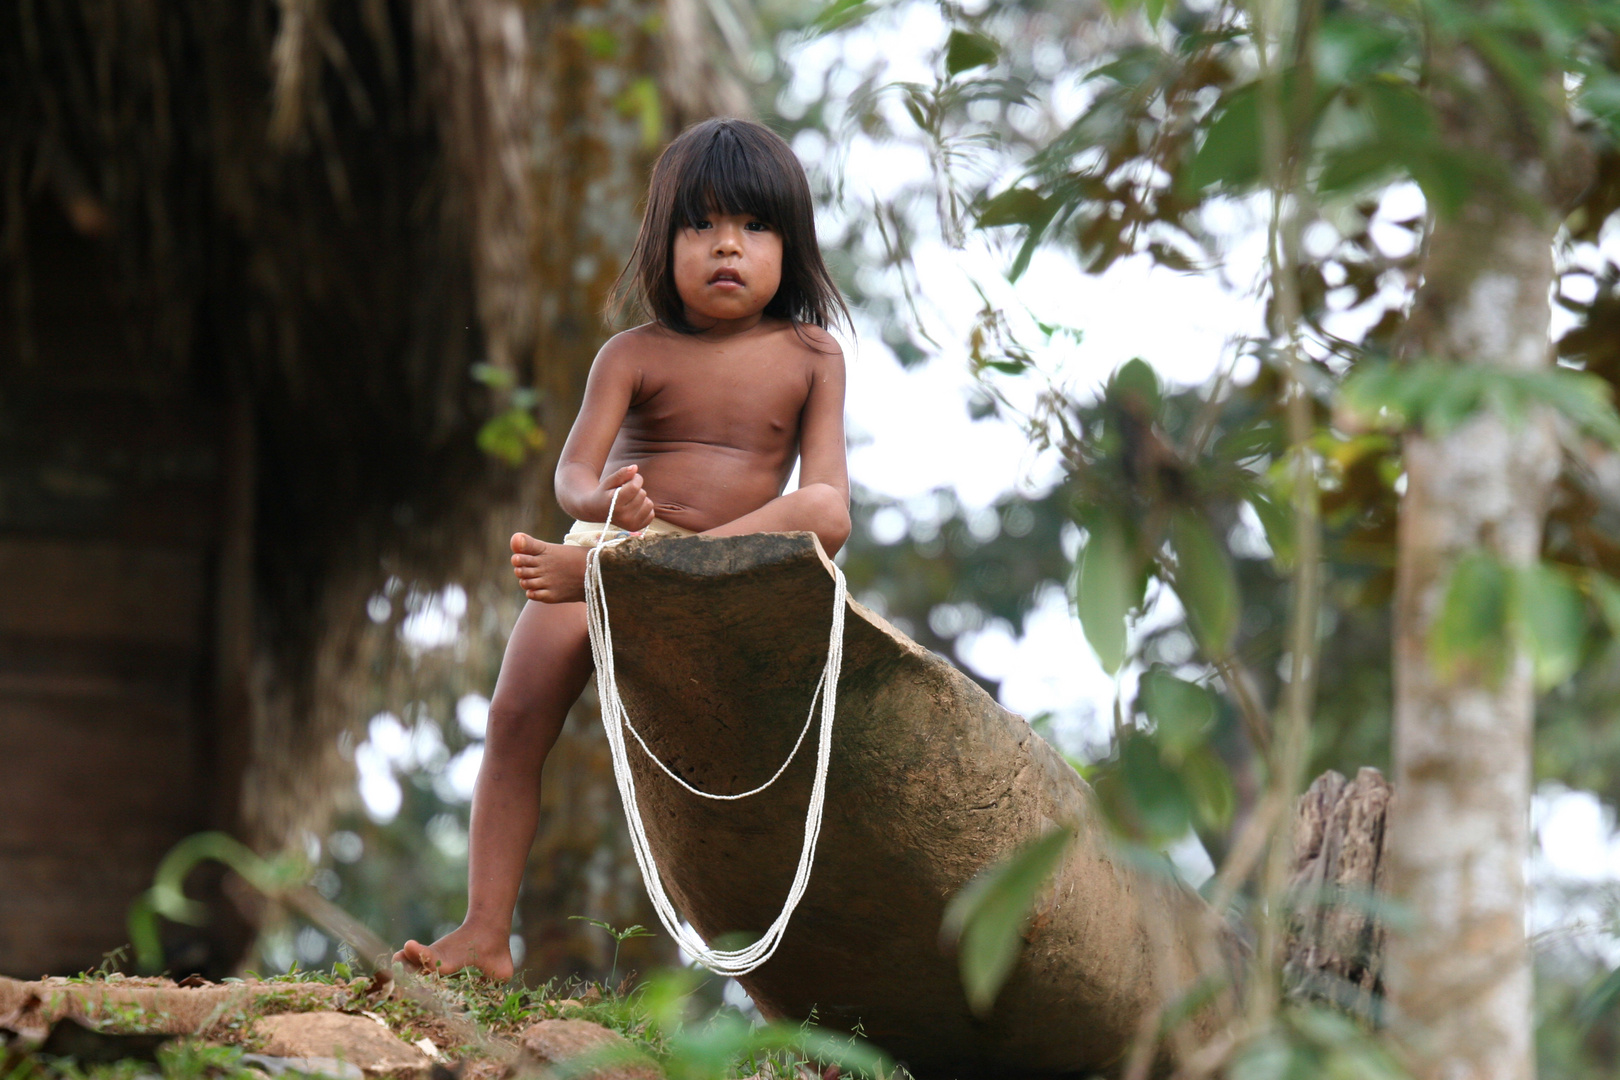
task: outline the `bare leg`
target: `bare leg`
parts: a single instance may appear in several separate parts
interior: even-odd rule
[[[508,641],[490,709],[484,756],[476,782],[471,811],[467,915],[460,927],[427,947],[410,940],[394,959],[417,969],[447,974],[470,965],[503,982],[514,974],[508,941],[512,916],[539,816],[541,770],[567,715],[592,673],[584,605],[527,603]]]
[[[776,498],[759,509],[707,531],[702,535],[723,536],[804,530],[816,532],[829,555],[836,553],[848,537],[850,526],[847,501],[843,494],[827,484],[814,484]],[[584,600],[585,548],[543,542],[521,532],[511,538],[513,570],[529,599],[549,603],[576,602]]]

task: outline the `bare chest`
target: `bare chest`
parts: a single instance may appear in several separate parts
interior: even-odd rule
[[[801,414],[809,394],[809,371],[797,357],[787,360],[757,353],[752,356],[697,357],[674,355],[647,365],[624,421],[625,435],[656,442],[697,443],[748,451],[780,450],[797,444]]]

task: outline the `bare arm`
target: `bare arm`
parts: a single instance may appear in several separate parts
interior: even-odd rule
[[[841,351],[828,335],[818,334],[821,350],[812,366],[811,383],[801,418],[800,443],[800,488],[777,498],[747,515],[708,531],[706,535],[725,536],[759,532],[814,531],[828,555],[838,552],[850,534],[849,495],[844,428],[845,369]]]
[[[604,478],[602,472],[615,439],[623,423],[635,390],[636,372],[629,360],[629,350],[612,340],[598,353],[589,375],[581,407],[562,450],[554,478],[554,488],[558,502],[564,511],[580,520],[600,522],[606,518],[614,488],[622,488],[614,512],[615,523],[633,530],[643,528],[654,519],[653,502],[644,490],[637,465],[629,465]]]

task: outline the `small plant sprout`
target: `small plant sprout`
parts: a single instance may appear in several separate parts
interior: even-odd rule
[[[629,927],[623,930],[617,929],[607,922],[577,915],[569,916],[570,920],[584,921],[589,925],[604,930],[614,938],[615,946],[609,979],[609,985],[617,985],[617,966],[620,950],[624,941],[634,938],[656,936],[653,932],[638,924]]]

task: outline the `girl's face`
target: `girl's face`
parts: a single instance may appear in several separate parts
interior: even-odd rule
[[[759,322],[762,312],[780,287],[783,249],[780,232],[750,214],[714,214],[676,232],[672,251],[673,273],[677,291],[684,304],[687,323],[699,329],[733,332],[750,328]]]

